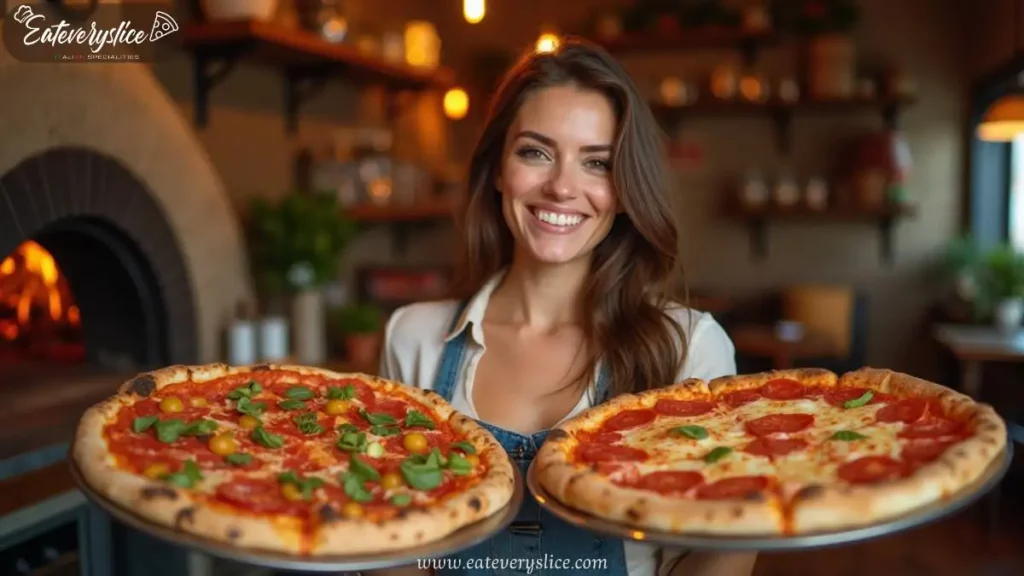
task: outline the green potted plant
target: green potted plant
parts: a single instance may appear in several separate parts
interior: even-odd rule
[[[326,360],[326,329],[322,287],[335,279],[341,255],[354,232],[354,224],[345,218],[334,197],[325,194],[293,193],[276,202],[258,198],[252,202],[248,227],[251,261],[259,290],[265,299],[273,302],[290,301],[295,358],[300,363],[317,364]]]
[[[380,311],[372,305],[358,304],[333,309],[330,314],[332,333],[340,339],[344,346],[347,360],[357,367],[366,368],[373,366],[378,359],[382,336],[382,319]]]
[[[993,319],[996,326],[1002,330],[1011,331],[1019,328],[1024,317],[1024,254],[1007,245],[1002,245],[987,252],[981,262],[979,276],[983,305],[992,310]]]
[[[858,0],[779,0],[773,4],[775,12],[773,19],[783,28],[806,38],[805,56],[807,77],[805,81],[808,94],[816,98],[849,98],[853,96],[856,82],[856,54],[852,34],[860,20],[860,8]]]

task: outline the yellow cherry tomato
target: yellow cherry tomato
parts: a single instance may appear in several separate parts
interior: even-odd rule
[[[465,459],[474,467],[478,466],[479,464],[479,457],[474,454],[470,454],[465,456]]]
[[[415,453],[422,453],[426,452],[428,445],[427,438],[421,433],[414,432],[405,435],[403,439],[403,445],[408,452]]]
[[[161,400],[159,407],[162,412],[167,413],[176,413],[180,412],[184,409],[184,405],[181,399],[175,396],[170,396]]]
[[[344,414],[349,411],[350,405],[346,400],[338,399],[334,399],[327,402],[324,408],[325,413],[332,416],[336,416]]]
[[[154,479],[158,479],[170,472],[169,465],[165,463],[153,463],[146,467],[143,473],[147,478]]]
[[[303,500],[303,495],[301,489],[297,485],[290,482],[282,484],[281,489],[282,494],[288,501],[299,501]]]
[[[224,433],[226,434],[215,435],[209,442],[209,447],[211,451],[220,456],[226,456],[234,453],[237,449],[237,443],[230,433]]]
[[[208,405],[208,402],[206,398],[198,397],[193,397],[189,399],[189,404],[193,407],[204,407]]]
[[[342,508],[342,514],[347,518],[357,518],[363,515],[363,508],[358,502],[352,501],[348,501]]]
[[[249,430],[254,429],[260,425],[260,420],[252,415],[247,414],[240,417],[239,421],[239,425],[244,429],[248,429]]]
[[[403,479],[398,473],[390,472],[383,475],[381,479],[381,486],[387,490],[397,488],[403,485]]]

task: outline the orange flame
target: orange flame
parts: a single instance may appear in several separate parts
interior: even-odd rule
[[[64,321],[74,326],[78,325],[80,320],[78,308],[70,303],[69,289],[60,272],[54,259],[45,248],[33,241],[26,241],[0,263],[0,307],[7,306],[14,309],[16,324],[5,324],[0,321],[0,336],[11,341],[31,322],[34,308],[45,309],[50,320],[57,322]]]

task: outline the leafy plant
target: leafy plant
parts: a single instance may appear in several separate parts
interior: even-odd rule
[[[965,273],[976,273],[982,260],[982,255],[971,236],[962,236],[951,241],[947,246],[946,250],[941,259],[940,266],[945,273],[954,276]]]
[[[1024,254],[1016,251],[1008,245],[1003,245],[991,250],[984,256],[980,277],[982,290],[992,302],[996,302],[1013,298],[1024,297]]]
[[[773,5],[774,12],[773,19],[778,28],[804,35],[816,35],[832,33],[847,33],[853,30],[860,21],[861,12],[858,0],[776,0]]]
[[[330,312],[332,325],[342,334],[348,334],[352,335],[377,333],[381,328],[381,315],[378,309],[369,305],[353,305],[334,309]]]
[[[251,205],[249,229],[252,263],[258,284],[270,295],[280,295],[321,286],[335,277],[341,253],[354,233],[354,224],[343,216],[334,197],[326,194],[293,193],[276,203],[263,199],[255,199]]]

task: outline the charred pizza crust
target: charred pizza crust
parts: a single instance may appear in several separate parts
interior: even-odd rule
[[[337,555],[394,550],[423,544],[440,539],[463,527],[485,518],[501,510],[510,500],[514,490],[514,471],[500,444],[484,429],[470,419],[455,411],[437,394],[364,374],[342,374],[320,368],[274,364],[248,367],[233,367],[218,363],[198,366],[173,366],[140,375],[122,384],[115,395],[87,410],[80,420],[71,454],[84,480],[93,490],[145,520],[200,537],[241,547],[277,551],[294,554]],[[336,509],[325,505],[319,509],[321,524],[311,549],[305,549],[302,520],[294,518],[243,513],[204,498],[201,493],[142,476],[118,467],[105,439],[104,430],[122,408],[146,398],[164,387],[185,382],[209,382],[225,376],[278,370],[331,378],[357,378],[384,396],[396,390],[430,407],[438,418],[476,447],[487,470],[476,484],[430,507],[402,510],[396,518],[381,521],[343,518]]]
[[[877,523],[939,500],[977,480],[1005,448],[1006,427],[993,408],[943,386],[889,370],[866,368],[839,376],[827,370],[801,369],[723,377],[708,382],[695,378],[671,387],[624,395],[590,409],[555,429],[539,452],[534,467],[537,481],[554,499],[583,512],[632,527],[662,531],[731,535],[774,535],[833,530]],[[827,389],[839,386],[864,388],[890,394],[924,397],[938,402],[947,413],[973,426],[974,434],[945,451],[938,459],[920,467],[909,477],[868,485],[847,485],[841,482],[807,484],[785,503],[760,491],[741,498],[714,500],[670,497],[651,491],[615,484],[595,466],[575,461],[572,455],[588,432],[594,432],[606,419],[628,410],[653,407],[660,399],[705,400],[736,391],[756,389],[775,379],[792,379],[809,386]]]

